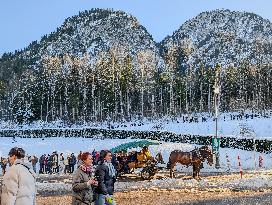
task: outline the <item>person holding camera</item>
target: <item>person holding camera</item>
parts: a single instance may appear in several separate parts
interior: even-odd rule
[[[76,171],[73,177],[73,185],[72,183],[73,194],[72,205],[93,205],[95,199],[94,190],[93,192],[94,187],[98,185],[98,182],[95,180],[94,175],[94,171],[92,166],[93,164],[93,160],[92,156],[89,152],[85,152],[81,154],[81,158],[80,159],[82,162],[78,169]]]

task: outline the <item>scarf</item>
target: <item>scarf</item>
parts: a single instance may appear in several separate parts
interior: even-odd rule
[[[109,171],[109,176],[111,177],[115,177],[116,175],[116,171],[112,163],[110,162],[105,161],[104,164],[108,167]]]
[[[90,174],[88,173],[92,173],[93,169],[92,171],[92,167],[88,166],[87,166],[83,164],[84,165],[80,165],[80,169],[84,172]]]

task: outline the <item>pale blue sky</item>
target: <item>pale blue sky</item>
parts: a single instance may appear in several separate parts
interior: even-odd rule
[[[0,5],[0,23],[1,27],[0,38],[0,55],[6,52],[13,52],[14,50],[24,48],[33,40],[39,40],[42,35],[49,33],[53,31],[64,22],[67,17],[78,14],[79,11],[88,10],[92,8],[112,8],[115,10],[122,10],[135,16],[143,26],[145,26],[154,39],[159,42],[166,36],[171,34],[183,24],[187,20],[195,16],[204,11],[224,8],[232,10],[253,12],[263,17],[272,21],[272,0],[1,0]]]

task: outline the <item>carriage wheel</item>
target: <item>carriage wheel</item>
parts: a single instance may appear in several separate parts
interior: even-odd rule
[[[143,168],[142,172],[141,170],[141,178],[144,180],[148,180],[153,176],[150,169],[146,168]]]

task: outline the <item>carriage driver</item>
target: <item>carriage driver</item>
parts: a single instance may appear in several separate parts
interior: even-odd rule
[[[145,146],[142,148],[142,152],[145,156],[147,160],[151,158],[152,158],[152,156],[147,146]]]

